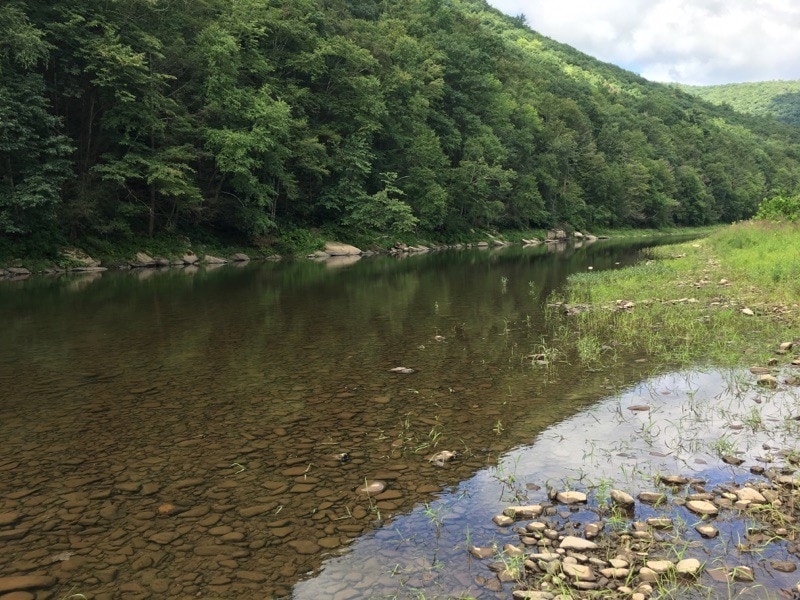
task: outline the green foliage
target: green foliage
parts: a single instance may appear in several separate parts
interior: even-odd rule
[[[345,225],[351,225],[357,228],[370,231],[382,231],[392,235],[400,235],[413,231],[419,221],[413,214],[411,208],[406,203],[399,199],[404,193],[394,185],[397,178],[397,173],[382,173],[383,188],[370,196],[364,196],[355,199],[344,222]]]
[[[740,112],[754,115],[773,116],[778,120],[791,125],[800,126],[800,80],[792,81],[770,81],[737,83],[709,86],[679,86],[682,90],[716,104],[726,104]]]
[[[757,219],[772,221],[788,221],[793,222],[800,219],[800,195],[792,196],[776,196],[764,199],[759,206],[758,210],[755,217]]]
[[[790,196],[800,185],[799,131],[767,119],[749,117],[703,102],[678,89],[649,82],[533,32],[519,19],[506,17],[480,0],[317,3],[312,0],[199,0],[192,4],[143,0],[16,0],[0,6],[0,230],[18,236],[35,229],[55,238],[118,240],[184,234],[239,240],[264,247],[294,228],[349,232],[360,239],[399,238],[419,230],[443,239],[474,230],[546,228],[558,223],[582,228],[688,226],[748,218],[767,194]],[[290,239],[284,247],[306,248],[306,241]]]

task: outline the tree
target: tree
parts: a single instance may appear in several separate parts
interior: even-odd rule
[[[32,24],[19,2],[0,6],[0,232],[17,236],[24,234],[54,234],[61,186],[69,175],[69,163],[67,159],[71,151],[68,138],[62,133],[61,121],[50,113],[43,78],[35,69],[48,57],[49,45],[43,40],[43,32]]]

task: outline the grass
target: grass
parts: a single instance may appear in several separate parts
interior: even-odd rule
[[[554,320],[556,346],[571,357],[588,364],[614,360],[620,350],[653,358],[664,364],[682,365],[701,360],[720,366],[751,364],[767,360],[778,343],[792,338],[800,322],[797,302],[800,297],[800,262],[795,258],[800,243],[799,225],[747,222],[716,231],[706,239],[651,249],[649,261],[633,267],[617,270],[576,274],[569,278],[566,293],[558,299],[569,305],[589,305],[589,311]],[[611,347],[615,352],[599,352],[601,347]]]

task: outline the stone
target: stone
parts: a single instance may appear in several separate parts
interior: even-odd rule
[[[749,308],[746,307],[741,310],[741,313],[745,315],[746,316],[754,316],[755,314],[753,310]]]
[[[658,581],[658,575],[655,571],[648,567],[642,567],[639,571],[639,577],[641,581],[646,582],[653,583]]]
[[[719,530],[712,525],[695,525],[695,531],[704,537],[709,539],[717,537],[719,534]]]
[[[762,504],[767,502],[766,498],[756,489],[748,487],[744,487],[734,491],[739,501],[747,501],[751,503]]]
[[[241,570],[243,571],[237,571],[235,574],[237,578],[252,582],[259,583],[266,581],[267,577],[265,574],[257,571]]]
[[[495,524],[501,527],[507,527],[511,525],[515,522],[514,519],[505,515],[496,515],[492,520]]]
[[[226,264],[228,261],[225,259],[211,255],[204,255],[203,262],[207,264]]]
[[[659,477],[663,484],[672,485],[684,485],[689,482],[687,478],[683,476],[673,475],[663,475]]]
[[[670,529],[673,527],[673,523],[671,519],[666,517],[652,517],[647,519],[647,524],[655,529]]]
[[[635,502],[634,498],[629,494],[625,492],[620,490],[615,489],[610,492],[611,501],[624,508],[629,508],[634,506]]]
[[[524,550],[512,544],[505,544],[503,547],[503,552],[506,556],[511,557],[519,557],[524,555]]]
[[[668,560],[650,560],[646,562],[646,567],[652,570],[656,573],[660,574],[667,573],[674,566],[672,562]]]
[[[31,593],[24,591],[17,591],[5,594],[0,597],[0,600],[35,600],[35,595]]]
[[[19,521],[21,517],[21,512],[13,511],[0,514],[0,526],[6,526],[14,524]]]
[[[392,368],[388,370],[393,373],[404,374],[411,374],[416,373],[414,369],[402,366]]]
[[[565,491],[561,492],[558,492],[556,496],[556,500],[563,504],[572,505],[570,504],[585,503],[587,500],[587,496],[585,493],[576,491]]]
[[[143,267],[151,267],[156,265],[155,259],[144,252],[137,252],[134,261],[130,263],[132,267],[136,268]]]
[[[679,561],[675,566],[675,569],[678,574],[683,575],[696,576],[699,572],[701,568],[701,564],[699,560],[694,558],[688,558]]]
[[[354,246],[337,242],[331,241],[325,243],[324,252],[330,256],[344,256],[359,255],[363,252],[358,248]]]
[[[662,504],[666,502],[666,495],[660,493],[643,491],[638,495],[638,499],[642,502],[648,504]]]
[[[486,558],[491,558],[494,554],[494,548],[491,546],[474,546],[470,545],[467,549],[469,553],[473,556],[482,560]]]
[[[526,590],[514,590],[512,593],[512,597],[516,600],[552,600],[556,597],[552,593],[544,591]]]
[[[237,558],[249,556],[249,553],[246,549],[235,546],[219,544],[212,544],[210,545],[199,545],[194,547],[194,553],[198,556],[213,556],[231,558]]]
[[[573,580],[582,581],[595,581],[597,578],[595,574],[591,568],[585,565],[566,563],[566,562],[562,564],[562,569],[563,573]]]
[[[738,457],[731,455],[725,455],[720,458],[724,463],[735,466],[738,466],[744,463],[744,460]]]
[[[231,256],[230,260],[234,262],[246,262],[250,261],[250,257],[247,254],[243,253],[236,253]]]
[[[700,501],[690,500],[685,505],[687,509],[697,514],[714,516],[718,514],[718,508],[713,503],[706,501]]]
[[[182,262],[187,265],[193,265],[199,262],[200,258],[193,253],[185,253],[181,258]]]
[[[758,377],[757,383],[759,386],[773,388],[777,387],[778,383],[777,378],[770,374],[763,374]]]
[[[749,368],[749,372],[752,374],[757,375],[767,374],[770,373],[770,369],[766,367],[762,367],[754,366]]]
[[[584,534],[587,539],[592,539],[597,537],[600,533],[603,530],[604,526],[602,522],[596,522],[594,523],[587,523],[584,528]]]
[[[177,532],[167,531],[163,532],[159,532],[150,536],[150,540],[162,545],[167,545],[171,543],[181,536]]]
[[[428,457],[427,460],[437,466],[443,467],[446,463],[454,460],[458,455],[454,452],[446,450],[442,450]]]
[[[56,578],[51,576],[37,575],[23,575],[21,576],[0,577],[0,593],[24,590],[48,588],[56,584]]]
[[[609,567],[600,570],[601,575],[609,579],[626,579],[630,573],[630,569],[626,568],[622,568]]]
[[[544,508],[540,505],[536,504],[537,505],[510,506],[504,509],[504,514],[514,519],[531,518],[535,518],[542,514]]]
[[[273,510],[274,506],[273,504],[263,504],[249,507],[241,508],[239,509],[239,513],[242,517],[249,518],[257,516],[267,512]]]
[[[382,493],[386,488],[386,482],[379,480],[375,480],[371,481],[365,481],[365,484],[360,487],[356,489],[356,492],[363,495],[372,496]]]
[[[565,536],[559,546],[561,549],[568,550],[590,550],[595,549],[598,547],[595,542],[574,536]]]
[[[775,570],[780,572],[789,573],[796,571],[797,567],[796,563],[791,561],[775,560],[771,560],[769,564]]]
[[[117,484],[116,488],[121,491],[132,493],[138,492],[142,487],[141,483],[137,482],[125,482]]]
[[[288,545],[294,549],[298,554],[305,555],[310,555],[315,554],[320,551],[320,546],[315,542],[311,540],[295,540],[288,542]]]

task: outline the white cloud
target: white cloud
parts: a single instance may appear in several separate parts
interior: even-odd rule
[[[628,68],[651,80],[701,84],[800,78],[800,2],[792,0],[490,0],[490,4],[511,15],[523,13],[532,28],[553,39],[573,46],[601,60]]]

